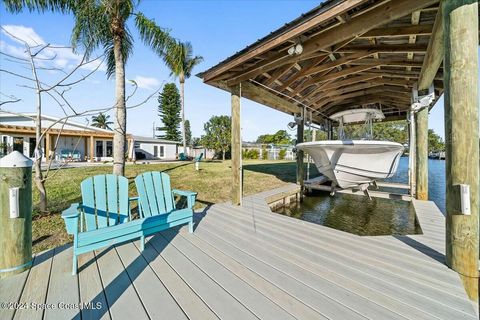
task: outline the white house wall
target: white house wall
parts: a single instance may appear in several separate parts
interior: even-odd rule
[[[141,152],[145,155],[147,160],[156,159],[171,160],[175,160],[177,155],[177,146],[174,144],[166,144],[147,142],[136,142],[137,146],[139,144],[135,149],[136,152]],[[154,147],[157,146],[158,150],[158,156],[154,158]],[[164,148],[164,153],[161,157],[160,150],[161,146]]]

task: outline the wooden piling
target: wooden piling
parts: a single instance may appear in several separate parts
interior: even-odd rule
[[[415,156],[416,148],[415,119],[415,113],[412,111],[410,111],[409,116],[410,121],[409,122],[409,174],[410,190],[410,194],[412,197],[416,197],[416,165],[415,161],[416,157]]]
[[[15,151],[0,160],[0,268],[0,280],[18,273],[22,272],[30,267],[32,260],[32,168],[33,162],[17,151]],[[17,198],[14,202],[18,201],[18,217],[12,217],[11,212],[10,189],[18,188]]]
[[[416,181],[416,198],[420,200],[428,200],[428,108],[425,108],[416,113],[416,123],[415,127],[416,141],[416,150],[415,154],[416,174],[415,173]]]
[[[303,191],[304,183],[305,172],[304,165],[304,151],[297,149],[297,173],[296,171],[297,179],[297,185],[298,183]],[[302,115],[301,120],[297,125],[297,144],[300,143],[304,142],[304,119],[305,115],[303,111],[302,110]]]
[[[477,80],[478,64],[478,4],[476,0],[452,0],[443,2],[445,55],[444,61],[445,109],[446,172],[446,255],[447,265],[458,272],[463,281],[470,300],[478,301],[478,283],[479,235],[478,221],[479,199],[479,169],[478,84]],[[461,198],[458,189],[458,184],[466,184],[470,186],[470,215],[461,214]]]
[[[231,196],[232,204],[237,205],[241,205],[243,190],[242,182],[241,145],[241,112],[240,108],[241,90],[241,84],[231,87],[231,155],[232,177]]]

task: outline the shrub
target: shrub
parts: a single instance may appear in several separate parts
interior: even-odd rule
[[[284,160],[285,159],[287,150],[285,149],[281,149],[279,152],[279,158],[280,160]]]
[[[259,157],[259,153],[258,149],[252,149],[248,151],[248,158],[251,159],[258,159]]]
[[[258,159],[259,157],[259,151],[256,149],[245,149],[242,151],[242,155],[243,159]]]
[[[263,160],[267,160],[268,158],[268,152],[266,148],[262,148],[262,158]]]

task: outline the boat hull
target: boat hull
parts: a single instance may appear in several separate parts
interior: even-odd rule
[[[297,144],[297,149],[305,151],[312,157],[319,172],[327,177],[336,184],[339,188],[350,188],[370,183],[376,180],[388,178],[392,177],[398,168],[399,160],[404,150],[402,145],[394,142],[384,141],[356,140],[330,140],[326,141],[309,142]]]

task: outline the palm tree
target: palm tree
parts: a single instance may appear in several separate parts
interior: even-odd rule
[[[156,25],[154,21],[147,18],[140,12],[135,12],[136,5],[141,1],[129,0],[3,0],[9,11],[18,12],[26,8],[30,10],[43,12],[49,10],[73,13],[75,22],[72,34],[72,43],[75,51],[84,50],[88,56],[96,49],[101,48],[106,56],[107,72],[108,77],[115,75],[116,84],[115,89],[115,106],[116,116],[114,124],[114,158],[113,173],[117,175],[123,175],[125,163],[126,119],[125,80],[125,65],[133,50],[133,39],[127,24],[129,18],[134,17],[136,27],[144,43],[152,48],[160,57],[166,54],[171,55],[176,46],[176,42],[167,31]]]
[[[190,42],[178,42],[174,49],[169,51],[163,55],[164,61],[171,71],[171,75],[173,75],[179,79],[180,85],[181,106],[182,126],[182,139],[183,143],[184,153],[186,152],[185,119],[184,106],[184,86],[185,80],[190,77],[194,67],[203,61],[203,57],[199,56],[193,57],[193,51],[192,46]]]
[[[97,127],[102,129],[106,129],[111,130],[110,125],[114,123],[111,121],[109,121],[110,116],[100,112],[99,115],[96,116],[92,116],[92,126]]]

